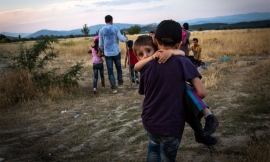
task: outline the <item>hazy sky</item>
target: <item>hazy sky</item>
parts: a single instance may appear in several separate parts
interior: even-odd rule
[[[210,18],[218,16],[223,16],[237,14],[242,14],[254,12],[270,12],[270,0],[193,0],[189,1],[177,0],[0,0],[0,32],[27,33],[32,33],[42,29],[55,30],[69,30],[82,28],[85,23],[89,26],[100,24],[104,24],[104,17],[109,14],[113,16],[114,23],[146,24],[153,23],[158,23],[165,19],[173,19],[177,21],[184,21],[197,18]]]

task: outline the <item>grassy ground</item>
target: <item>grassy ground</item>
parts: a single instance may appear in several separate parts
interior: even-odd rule
[[[58,89],[52,89],[49,96],[42,96],[38,91],[34,100],[21,102],[17,105],[4,108],[0,107],[0,157],[10,162],[17,161],[122,161],[145,161],[148,139],[144,132],[141,122],[141,108],[143,96],[137,94],[137,86],[130,86],[127,68],[123,68],[125,88],[120,90],[118,94],[111,94],[106,74],[106,88],[102,90],[99,84],[98,94],[93,94],[92,87],[93,73],[89,55],[85,54],[88,47],[88,42],[73,40],[75,45],[69,40],[63,40],[62,45],[58,47],[64,52],[50,68],[58,67],[62,68],[79,60],[85,60],[85,67],[82,72],[79,89],[73,89],[71,93],[65,93]],[[203,45],[207,70],[199,69],[208,91],[208,95],[205,100],[209,104],[211,109],[218,118],[221,124],[214,135],[219,141],[212,156],[206,146],[195,142],[192,130],[187,124],[178,152],[177,161],[221,161],[227,162],[256,161],[265,162],[269,161],[270,133],[270,121],[269,117],[270,109],[270,99],[269,95],[270,89],[270,66],[269,47],[250,53],[245,54],[242,50],[240,55],[236,50],[227,56],[231,57],[229,61],[220,61],[220,57],[224,55],[224,51],[217,51],[216,56],[209,51],[225,42],[224,46],[228,45],[223,37],[224,33],[219,37],[214,32],[212,38],[204,37],[202,33],[193,33],[193,35],[199,37]],[[209,43],[214,38],[220,41],[217,45]],[[251,35],[259,31],[245,31]],[[241,38],[242,32],[236,31]],[[81,50],[81,54],[73,54]],[[269,42],[269,38],[263,40]],[[86,48],[84,54],[82,48]],[[80,117],[74,118],[77,114]],[[240,38],[235,40],[239,42]],[[249,50],[253,48],[245,48]]]

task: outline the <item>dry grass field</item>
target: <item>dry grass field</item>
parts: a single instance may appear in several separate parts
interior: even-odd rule
[[[6,162],[25,161],[55,161],[84,162],[88,161],[95,162],[120,162],[124,161],[141,162],[146,160],[148,138],[145,134],[141,121],[141,108],[143,97],[137,93],[137,86],[130,85],[128,69],[123,67],[124,84],[126,88],[122,89],[116,94],[111,94],[106,68],[105,67],[106,88],[102,89],[99,83],[98,88],[98,94],[93,94],[92,88],[93,74],[91,56],[87,52],[94,38],[59,39],[59,43],[54,45],[55,49],[59,51],[59,57],[45,68],[51,69],[56,68],[62,71],[79,61],[84,61],[84,67],[80,75],[79,87],[66,90],[59,88],[50,88],[47,94],[36,88],[35,84],[29,79],[29,74],[23,71],[13,73],[4,68],[10,57],[17,55],[18,43],[0,44],[0,128],[0,159],[4,158]],[[270,134],[270,37],[270,29],[245,29],[241,30],[196,31],[191,32],[191,39],[197,37],[203,48],[203,59],[208,69],[198,69],[203,77],[203,81],[208,91],[208,95],[204,100],[209,104],[212,111],[219,119],[220,125],[214,135],[219,140],[212,155],[206,146],[196,143],[191,128],[186,125],[182,141],[180,145],[176,161],[193,162],[247,162],[269,162]],[[8,93],[25,98],[15,105],[9,105]],[[122,51],[122,66],[124,63],[124,57],[125,47],[124,43],[120,43]],[[227,61],[219,60],[222,56],[227,56],[231,59]],[[133,35],[128,38],[134,40],[138,35]],[[28,47],[34,42],[27,42]],[[24,96],[32,96],[30,99]]]

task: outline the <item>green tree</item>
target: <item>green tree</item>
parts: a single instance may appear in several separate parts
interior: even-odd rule
[[[7,43],[12,41],[4,35],[0,34],[0,43]]]
[[[75,36],[71,34],[71,35],[68,36],[68,38],[75,38]]]
[[[138,25],[133,25],[135,26],[131,26],[128,30],[128,34],[132,34],[131,35],[135,34],[139,34],[141,30],[141,27]]]
[[[199,31],[203,31],[203,28],[201,27],[197,30]]]
[[[88,35],[90,31],[90,30],[87,25],[88,24],[84,24],[83,29],[81,29],[81,31],[85,36],[89,36]]]

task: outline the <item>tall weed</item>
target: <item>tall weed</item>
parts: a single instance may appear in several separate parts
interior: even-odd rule
[[[30,100],[34,98],[38,92],[36,85],[33,82],[30,77],[30,75],[27,71],[23,70],[19,70],[17,71],[10,71],[6,72],[1,76],[0,81],[0,99],[1,107],[3,108],[12,105],[14,105],[21,101],[26,101]]]

